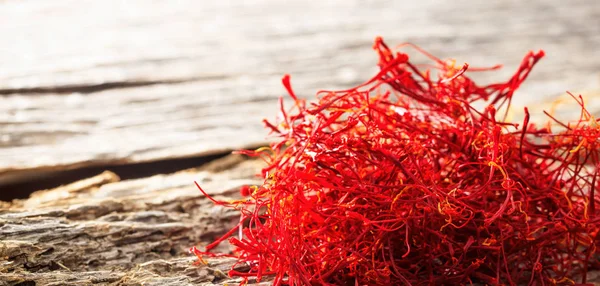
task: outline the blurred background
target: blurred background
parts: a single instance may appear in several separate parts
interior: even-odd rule
[[[366,80],[376,73],[376,56],[371,47],[375,36],[382,36],[391,47],[409,41],[442,58],[455,58],[459,64],[467,62],[472,66],[505,65],[503,70],[474,75],[483,82],[508,79],[528,51],[544,49],[547,54],[515,97],[515,105],[543,106],[568,90],[592,97],[600,88],[600,0],[477,1],[275,1],[168,1],[0,0],[0,189],[0,201],[26,197],[32,191],[54,187],[111,170],[123,178],[137,178],[195,167],[236,149],[264,145],[266,134],[260,120],[275,116],[277,98],[285,93],[279,81],[284,73],[291,74],[294,88],[299,95],[311,99],[319,89],[348,88]],[[589,100],[591,111],[600,111],[600,101]],[[426,60],[416,54],[417,62]]]

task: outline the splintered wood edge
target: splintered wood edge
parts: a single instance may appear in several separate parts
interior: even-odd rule
[[[41,165],[34,167],[18,167],[0,168],[0,186],[39,179],[51,177],[62,172],[75,170],[90,167],[114,166],[145,163],[159,162],[163,160],[182,159],[198,157],[206,157],[210,156],[230,153],[237,150],[244,149],[253,149],[270,144],[267,139],[259,142],[251,142],[244,145],[232,146],[221,149],[212,149],[201,152],[185,154],[177,154],[172,157],[153,157],[140,159],[124,158],[118,159],[110,158],[99,160],[89,160],[82,162],[69,163],[65,164]]]

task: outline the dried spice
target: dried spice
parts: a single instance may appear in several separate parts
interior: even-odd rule
[[[431,58],[436,68],[423,71],[410,61],[407,54],[393,51],[378,37],[373,47],[379,56],[380,72],[366,83],[348,90],[318,92],[318,101],[308,104],[293,93],[288,75],[282,81],[295,105],[288,111],[280,100],[280,121],[264,124],[278,140],[269,147],[241,153],[262,158],[268,164],[262,171],[264,185],[241,189],[247,199],[234,202],[213,202],[239,210],[241,217],[238,226],[202,250],[191,249],[198,257],[228,255],[251,267],[248,272],[230,271],[229,275],[260,280],[270,275],[275,285],[422,285],[483,283],[488,284],[574,284],[574,277],[586,284],[586,272],[599,266],[597,255],[599,221],[596,185],[598,180],[600,124],[586,109],[581,98],[572,96],[582,111],[579,118],[566,123],[550,114],[546,127],[530,123],[527,108],[523,122],[508,122],[506,117],[514,93],[544,53],[528,53],[513,77],[503,83],[479,85],[469,78],[468,73],[487,69],[475,69],[440,60],[418,48],[412,47]],[[214,254],[209,251],[227,238],[233,246],[234,254]],[[475,108],[482,103],[488,104],[482,109]]]

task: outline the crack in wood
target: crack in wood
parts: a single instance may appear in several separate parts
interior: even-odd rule
[[[114,89],[125,89],[157,85],[169,85],[185,83],[189,82],[202,81],[221,80],[227,78],[224,76],[207,76],[165,80],[147,80],[125,81],[116,81],[93,84],[77,84],[57,86],[42,86],[32,87],[10,88],[0,88],[0,95],[11,95],[16,94],[20,95],[35,94],[35,95],[70,94],[74,93],[87,94]]]

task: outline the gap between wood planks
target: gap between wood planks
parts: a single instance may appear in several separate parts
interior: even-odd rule
[[[127,164],[123,165],[109,164],[80,168],[72,170],[60,171],[33,171],[25,176],[30,177],[26,180],[17,180],[11,183],[0,185],[0,201],[9,201],[15,199],[25,199],[32,193],[39,190],[49,189],[54,188],[97,175],[105,171],[110,171],[114,173],[122,180],[133,179],[148,177],[159,174],[168,174],[187,169],[199,167],[213,161],[224,157],[230,154],[230,152],[217,153],[218,154],[185,158],[177,158],[141,163]]]

